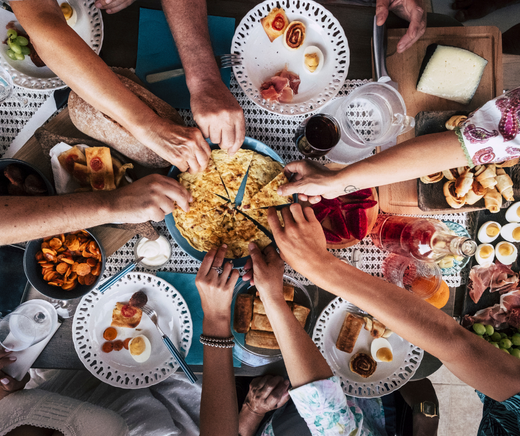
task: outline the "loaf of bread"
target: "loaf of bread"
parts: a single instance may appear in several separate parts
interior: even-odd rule
[[[254,330],[266,331],[273,332],[273,329],[271,325],[267,316],[259,314],[253,313],[253,317],[251,323],[251,329]]]
[[[249,330],[253,314],[253,295],[247,294],[241,294],[236,297],[234,312],[233,325],[234,330],[238,333],[245,333]]]
[[[134,138],[124,127],[86,102],[73,91],[70,92],[68,103],[70,118],[75,126],[82,132],[89,136],[110,146],[141,165],[153,168],[162,168],[172,165]],[[175,109],[143,87],[128,78],[118,75],[122,83],[136,95],[156,113],[161,117],[170,120],[179,125],[184,125],[183,120]]]
[[[250,330],[245,337],[245,343],[250,346],[261,348],[272,349],[280,349],[274,333],[264,331]]]

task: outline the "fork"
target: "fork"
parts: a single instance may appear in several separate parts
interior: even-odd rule
[[[197,378],[191,369],[187,364],[184,359],[182,355],[179,351],[175,346],[171,340],[162,330],[159,326],[156,311],[148,305],[144,305],[141,309],[151,320],[155,325],[160,334],[165,345],[170,352],[175,358],[186,375],[191,382],[194,383],[197,381]]]
[[[162,72],[150,74],[146,76],[146,81],[149,83],[154,83],[166,80],[167,79],[181,76],[185,74],[184,68],[179,68],[177,69],[164,71]],[[233,66],[237,66],[242,64],[242,59],[240,55],[236,54],[223,54],[225,55],[215,56],[218,68],[230,68]]]

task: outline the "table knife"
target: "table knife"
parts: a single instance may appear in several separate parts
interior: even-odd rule
[[[6,152],[3,157],[6,158],[12,158],[25,144],[33,135],[35,131],[45,123],[55,112],[66,104],[70,92],[70,88],[55,90],[33,115],[29,121],[25,125],[15,138]]]
[[[386,54],[387,48],[386,27],[385,25],[379,26],[377,24],[377,16],[374,17],[373,32],[373,42],[374,62],[376,78],[379,83],[385,83],[393,87],[398,91],[398,82],[392,81],[386,69]]]
[[[185,70],[182,68],[176,68],[178,69],[169,70],[157,73],[149,74],[145,77],[146,81],[150,84],[166,80],[171,78],[178,77],[185,75]],[[217,63],[217,67],[220,69],[222,65],[220,56],[214,56]]]

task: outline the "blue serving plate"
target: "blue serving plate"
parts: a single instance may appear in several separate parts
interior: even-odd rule
[[[182,249],[197,260],[202,261],[207,253],[208,252],[199,251],[192,247],[189,242],[185,239],[177,228],[172,214],[170,214],[165,217],[165,222],[168,229],[173,238]],[[246,136],[242,148],[252,150],[269,157],[278,162],[285,167],[285,163],[279,155],[267,145],[255,139]],[[231,261],[236,269],[244,266],[249,256],[237,259],[225,259],[225,261]],[[176,179],[181,172],[177,167],[172,166],[168,174],[168,176]],[[210,149],[219,149],[218,145],[210,143]],[[295,195],[295,203],[297,200],[297,195]]]

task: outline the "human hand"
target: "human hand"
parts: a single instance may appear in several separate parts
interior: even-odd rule
[[[426,12],[424,9],[422,0],[377,0],[376,9],[377,25],[382,26],[385,22],[388,16],[389,11],[391,11],[400,17],[410,22],[407,32],[401,39],[397,46],[397,52],[402,53],[413,45],[424,33],[426,29]]]
[[[277,245],[280,251],[281,258],[297,271],[305,276],[331,254],[326,250],[326,239],[321,225],[316,218],[313,211],[310,207],[302,208],[300,204],[293,204],[282,210],[282,215],[284,222],[284,227],[280,224],[278,217],[274,208],[270,208],[268,214],[268,221]]]
[[[211,249],[206,255],[197,274],[195,282],[201,298],[201,304],[204,314],[205,319],[214,320],[223,320],[229,329],[230,311],[234,287],[239,277],[239,270],[233,270],[233,266],[231,262],[227,262],[223,267],[222,266],[225,257],[227,246],[224,244],[217,249]],[[222,272],[220,275],[217,269],[222,268]]]
[[[262,253],[255,243],[249,243],[250,257],[246,263],[245,268],[247,272],[243,277],[244,281],[250,281],[252,285],[255,285],[263,301],[267,301],[278,300],[283,301],[283,281],[284,263],[278,254],[275,248],[271,245],[267,246]]]
[[[99,9],[104,9],[107,13],[112,14],[120,11],[131,5],[136,0],[96,0],[95,6]]]
[[[188,127],[178,125],[169,120],[163,118],[157,117],[155,123],[147,129],[147,133],[138,139],[161,157],[179,168],[181,172],[185,172],[196,173],[204,170],[207,166],[211,154],[211,150],[208,144],[204,139],[201,132],[198,128]]]
[[[193,201],[191,194],[176,180],[172,178],[156,174],[152,174],[136,181],[131,184],[116,190],[104,193],[108,198],[115,215],[116,220],[122,221],[126,223],[141,223],[150,220],[157,221],[162,221],[167,214],[171,213],[176,203],[180,207],[187,212],[189,209],[189,202]]]
[[[249,391],[244,402],[244,406],[249,408],[254,413],[258,415],[264,415],[270,411],[278,409],[288,401],[289,397],[289,380],[285,380],[280,376],[265,375],[265,376],[256,378],[252,380],[249,387]]]
[[[297,193],[302,201],[308,201],[313,204],[320,202],[322,197],[332,199],[344,194],[344,188],[336,179],[338,172],[329,169],[319,163],[308,160],[302,160],[289,163],[285,168],[285,173],[289,178],[289,173],[294,173],[292,181],[279,187],[278,192],[279,195],[287,196]]]
[[[202,87],[191,93],[191,98],[190,102],[195,122],[196,122],[205,138],[209,138],[213,144],[219,144],[221,149],[227,150],[230,155],[234,155],[242,145],[245,137],[245,120],[242,109],[223,82],[218,78],[217,82],[207,84],[207,86]]]
[[[21,381],[19,381],[6,374],[2,371],[5,367],[15,362],[17,357],[11,356],[12,352],[11,351],[7,351],[2,347],[0,345],[0,400],[4,398],[10,394],[16,391],[23,389],[29,380],[31,376],[27,373]]]

